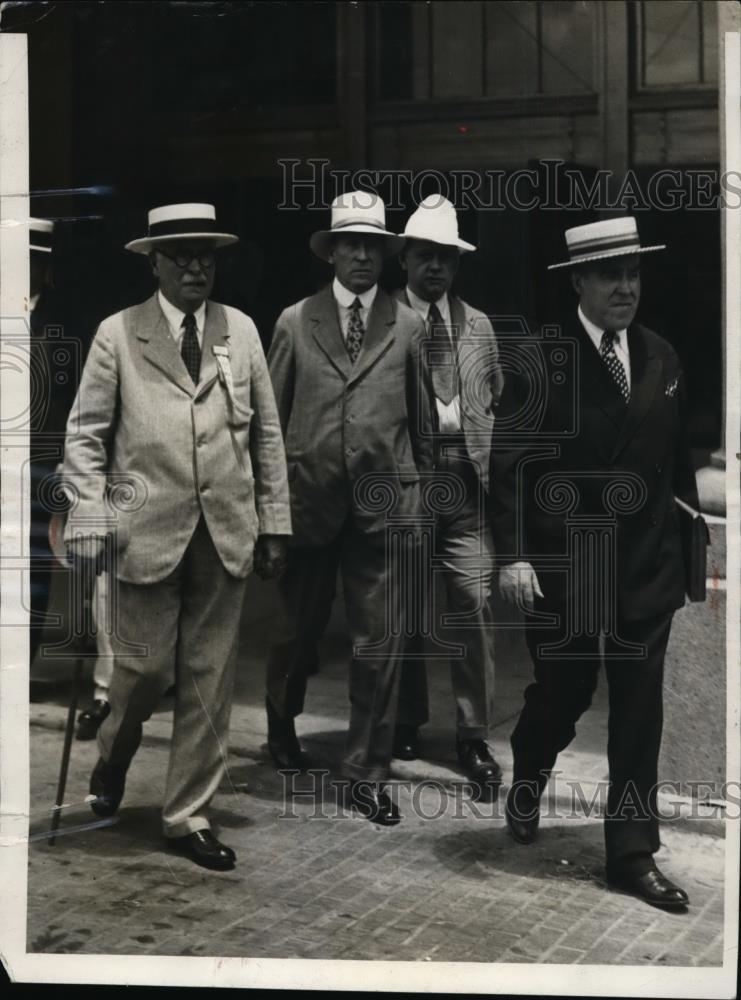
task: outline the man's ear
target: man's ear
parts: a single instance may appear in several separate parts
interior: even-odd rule
[[[402,249],[398,256],[399,263],[401,268],[404,272],[407,272],[406,254],[406,250]]]
[[[158,272],[158,268],[156,256],[156,252],[152,251],[148,255],[153,274],[156,276],[159,276]]]
[[[578,270],[574,270],[571,274],[571,280],[572,286],[578,295],[581,296],[582,288],[582,275]]]

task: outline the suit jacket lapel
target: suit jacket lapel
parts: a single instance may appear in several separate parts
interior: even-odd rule
[[[204,392],[217,376],[218,372],[216,361],[213,349],[214,346],[228,346],[229,335],[224,310],[220,305],[211,302],[207,302],[199,382],[195,390],[197,396]]]
[[[348,355],[340,326],[336,303],[330,285],[311,299],[307,305],[312,335],[320,348],[334,366],[347,381],[350,377],[353,368]]]
[[[626,416],[613,450],[614,460],[633,435],[648,412],[659,384],[662,366],[660,359],[650,353],[645,337],[639,327],[633,326],[628,329],[628,345],[630,357],[630,370],[631,394]]]
[[[355,381],[374,364],[377,359],[387,348],[393,339],[392,328],[395,322],[395,314],[392,300],[386,293],[379,288],[377,292],[368,316],[367,326],[359,355],[355,364],[351,366],[351,373],[349,381]]]
[[[190,396],[194,395],[196,388],[193,384],[179,352],[169,326],[155,294],[140,307],[141,312],[132,318],[134,332],[138,339],[143,342],[143,356]]]

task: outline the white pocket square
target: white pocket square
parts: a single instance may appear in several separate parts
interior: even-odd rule
[[[665,395],[668,397],[673,397],[676,393],[679,383],[679,377],[676,377],[665,385]]]

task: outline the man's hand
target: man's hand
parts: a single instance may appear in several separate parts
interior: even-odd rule
[[[287,557],[287,542],[285,536],[273,535],[260,535],[256,541],[254,555],[254,570],[259,577],[264,580],[272,579],[280,575],[284,571]]]
[[[87,536],[76,536],[67,543],[67,550],[68,558],[75,568],[79,570],[86,569],[92,570],[98,575],[105,569],[104,562],[106,543],[106,537],[94,534]]]
[[[501,596],[505,600],[529,611],[533,610],[535,594],[540,598],[544,597],[538,582],[537,576],[531,564],[525,561],[520,561],[501,568],[499,575],[499,587]]]

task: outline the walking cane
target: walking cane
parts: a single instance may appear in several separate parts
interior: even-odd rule
[[[49,845],[54,846],[60,821],[67,779],[83,663],[88,645],[92,638],[92,604],[96,573],[96,567],[92,560],[85,559],[72,564],[70,575],[70,580],[73,639],[77,648],[72,683],[56,797],[48,839]],[[54,514],[50,522],[49,529],[50,548],[60,564],[70,570],[70,566],[62,541],[64,530],[64,515]]]

